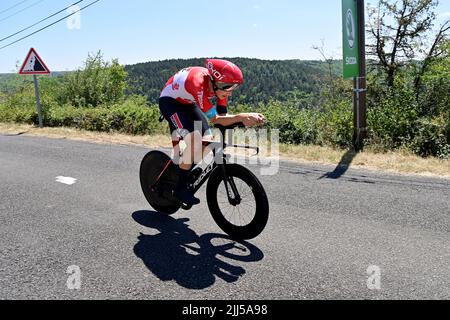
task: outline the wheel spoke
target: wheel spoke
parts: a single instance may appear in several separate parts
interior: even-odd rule
[[[256,207],[252,204],[247,203],[245,202],[241,202],[241,206],[242,205],[245,207],[250,209],[251,210],[256,209]]]
[[[252,222],[256,213],[255,199],[252,188],[243,180],[237,177],[233,176],[232,178],[235,185],[237,191],[241,199],[240,205],[235,206],[231,205],[229,200],[228,195],[226,190],[225,181],[221,182],[218,188],[217,197],[217,202],[224,218],[228,220],[231,223],[237,226],[245,226]],[[227,187],[231,188],[231,184]]]
[[[247,225],[248,223],[246,217],[246,215],[241,213],[241,211],[239,207],[239,206],[237,207],[239,212],[239,217],[243,219],[242,220],[244,223],[240,225]],[[241,219],[240,220],[241,222]]]

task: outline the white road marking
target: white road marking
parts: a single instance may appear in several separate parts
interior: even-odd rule
[[[72,185],[76,183],[77,179],[69,177],[58,176],[57,178],[56,176],[56,182],[62,183],[68,185]]]

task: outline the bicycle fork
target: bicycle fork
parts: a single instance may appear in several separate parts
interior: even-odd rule
[[[223,163],[225,164],[221,165],[222,169],[223,179],[228,198],[230,205],[235,206],[240,205],[242,199],[238,191],[233,178],[228,175],[226,171],[226,162]],[[226,161],[225,158],[224,161]]]

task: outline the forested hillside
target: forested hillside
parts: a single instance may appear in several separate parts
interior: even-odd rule
[[[313,94],[319,93],[323,82],[330,77],[330,72],[335,76],[341,73],[341,61],[333,61],[331,72],[328,63],[317,61],[310,61],[292,60],[276,61],[242,58],[226,58],[238,65],[243,71],[246,83],[234,94],[233,102],[254,104],[260,102],[267,102],[271,99],[278,100],[285,100],[290,92]],[[150,62],[126,66],[125,69],[128,73],[128,80],[129,84],[128,93],[147,96],[148,100],[153,103],[157,102],[160,93],[167,80],[178,71],[188,66],[203,66],[205,59],[169,60],[154,62]]]

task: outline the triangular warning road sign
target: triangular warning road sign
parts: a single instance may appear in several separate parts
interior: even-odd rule
[[[31,48],[19,72],[19,74],[29,75],[40,74],[50,74],[50,71],[43,61],[39,56],[35,50],[34,48]]]

